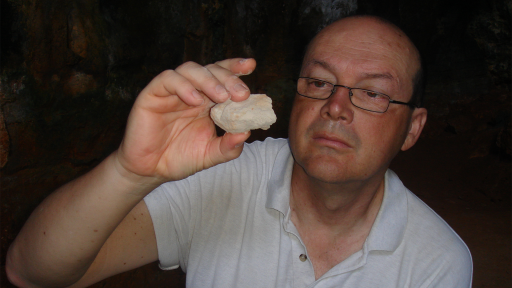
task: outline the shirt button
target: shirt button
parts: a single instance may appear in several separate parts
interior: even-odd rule
[[[305,262],[307,260],[307,256],[305,254],[301,254],[299,257],[300,261]]]

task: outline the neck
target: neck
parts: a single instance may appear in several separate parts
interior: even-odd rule
[[[292,220],[296,226],[307,227],[316,227],[329,230],[333,233],[340,235],[349,235],[355,231],[366,228],[371,228],[382,203],[384,191],[384,171],[372,179],[368,179],[359,181],[349,181],[346,183],[327,183],[320,180],[309,177],[299,165],[295,163],[293,168],[292,177],[290,201],[290,206],[292,210]]]

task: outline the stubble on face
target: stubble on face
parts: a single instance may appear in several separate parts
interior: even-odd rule
[[[354,113],[355,123],[320,116],[322,107],[327,100],[312,100],[296,95],[290,123],[290,143],[296,162],[308,177],[327,182],[339,182],[365,179],[373,174],[385,171],[391,160],[400,149],[401,144],[407,135],[406,131],[410,118],[410,111],[396,109],[410,109],[406,107],[391,107],[387,115],[358,110],[345,100],[346,113]],[[388,25],[383,28],[375,26],[375,21],[371,19],[357,19],[353,21],[349,19],[346,23],[335,23],[320,33],[312,42],[304,60],[302,73],[321,62],[337,65],[336,69],[345,73],[360,72],[360,68],[367,64],[370,68],[365,73],[369,75],[377,75],[382,78],[387,72],[393,79],[393,96],[399,96],[397,91],[409,96],[412,89],[410,80],[419,66],[415,64],[416,51],[405,35]],[[383,135],[383,144],[380,148],[377,140],[366,134],[379,131],[378,127],[386,129],[385,125],[373,121],[385,121],[394,120],[388,124],[398,126],[388,130],[391,135]],[[370,28],[381,28],[392,37],[391,41],[374,32],[366,33],[366,38],[358,37],[366,32],[356,25],[367,24],[370,22]],[[334,54],[338,46],[353,59],[335,62],[339,55]],[[347,80],[339,80],[335,71],[327,70],[333,74],[326,73],[328,79],[321,79],[334,82]],[[328,141],[316,141],[319,136],[335,137],[334,145],[330,145]],[[382,66],[379,61],[381,55],[385,62],[393,66]],[[345,27],[351,26],[360,32],[354,33]],[[347,147],[336,145],[336,142],[343,142]],[[368,123],[370,128],[365,130],[363,122]],[[325,50],[334,51],[332,55],[326,54]],[[365,62],[366,58],[373,58],[373,62]],[[353,65],[357,60],[364,65]],[[395,100],[408,101],[408,99],[395,98]],[[384,70],[372,70],[373,66]],[[349,86],[349,83],[335,83]],[[349,59],[346,54],[341,58]],[[369,45],[351,45],[360,43]],[[395,61],[386,61],[395,57]],[[376,163],[369,163],[374,159]]]
[[[339,162],[352,163],[357,160],[356,154],[361,146],[361,141],[357,134],[347,126],[339,122],[325,120],[321,118],[317,118],[308,125],[305,131],[302,135],[292,135],[291,138],[300,137],[301,139],[297,141],[290,141],[293,143],[301,142],[300,147],[292,147],[292,151],[296,149],[301,151],[301,157],[296,158],[296,161],[308,176],[321,181],[328,182],[337,182],[340,175],[348,175],[347,171],[349,167]]]

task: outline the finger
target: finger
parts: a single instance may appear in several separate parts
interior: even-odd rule
[[[231,96],[231,100],[236,102],[245,100],[250,96],[250,91],[247,85],[237,76],[230,71],[216,64],[211,64],[206,66],[205,66],[227,89]]]
[[[222,103],[229,99],[231,96],[226,88],[208,69],[196,63],[192,62],[188,62],[183,64],[176,68],[176,72],[184,77],[191,82],[193,86],[197,89],[201,91],[212,100],[217,103]]]
[[[247,75],[252,73],[256,67],[256,62],[254,59],[250,58],[235,58],[231,59],[227,59],[214,63],[230,71],[236,75],[238,76]]]
[[[144,89],[140,94],[143,95],[152,95],[162,97],[176,95],[184,102],[188,105],[193,106],[201,105],[205,101],[204,96],[201,95],[190,81],[175,71],[173,70],[166,70],[154,78]]]
[[[250,131],[245,132],[236,134],[226,133],[221,137],[217,137],[212,143],[212,149],[217,151],[210,151],[214,152],[209,155],[214,155],[211,160],[213,165],[214,165],[232,160],[236,158],[242,153],[243,147],[244,142],[248,139],[250,135]]]

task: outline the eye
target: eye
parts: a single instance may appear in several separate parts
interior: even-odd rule
[[[317,87],[322,88],[320,87],[325,87],[326,84],[324,82],[318,81],[314,81],[314,85]]]
[[[311,85],[312,84],[317,88],[322,88],[326,87],[327,84],[324,82],[316,80],[312,80],[314,81],[311,81]]]
[[[372,98],[376,98],[380,96],[380,94],[376,92],[370,91],[365,91],[367,96],[368,96]]]
[[[309,83],[309,85],[313,85],[315,89],[316,88],[323,88],[327,86],[328,85],[324,82],[317,80],[310,80]]]

